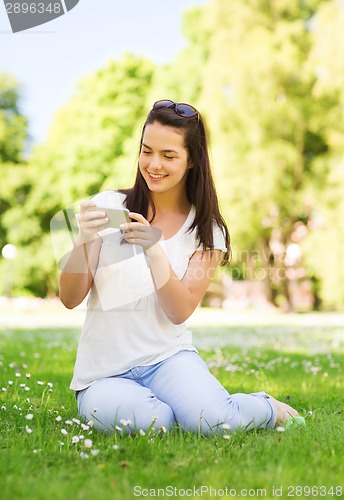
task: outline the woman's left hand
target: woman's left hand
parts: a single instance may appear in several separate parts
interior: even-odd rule
[[[121,224],[120,229],[122,234],[121,238],[126,240],[129,244],[136,244],[142,246],[145,252],[152,247],[160,240],[162,236],[162,232],[159,228],[153,227],[150,224],[141,214],[130,212],[129,215],[130,218],[135,220],[138,222],[133,222]]]

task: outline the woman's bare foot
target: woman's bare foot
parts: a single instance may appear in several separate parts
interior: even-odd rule
[[[271,396],[269,394],[269,398],[272,404],[276,411],[277,417],[275,427],[285,424],[286,422],[289,418],[299,416],[299,413],[293,408],[287,404],[277,400]]]

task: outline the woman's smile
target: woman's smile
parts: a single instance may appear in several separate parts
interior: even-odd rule
[[[168,174],[156,174],[148,171],[149,177],[150,177],[152,181],[158,181],[168,176]]]

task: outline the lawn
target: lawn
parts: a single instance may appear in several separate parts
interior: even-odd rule
[[[73,393],[68,389],[72,372],[79,329],[76,325],[70,327],[56,314],[48,325],[39,326],[33,321],[4,322],[0,326],[0,381],[1,399],[0,424],[1,446],[0,479],[2,499],[78,499],[117,500],[140,497],[228,498],[244,496],[252,498],[296,497],[301,498],[342,498],[344,488],[344,416],[344,320],[342,315],[318,314],[298,315],[238,314],[217,310],[201,309],[190,323],[196,344],[211,370],[231,393],[265,391],[297,408],[306,419],[307,427],[276,430],[228,433],[226,429],[218,436],[204,437],[176,430],[172,432],[152,431],[129,437],[119,430],[113,436],[103,436],[78,419]]]

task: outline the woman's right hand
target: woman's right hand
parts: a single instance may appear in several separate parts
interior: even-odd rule
[[[92,207],[96,207],[96,203],[89,201],[83,201],[80,205],[80,213],[78,217],[79,232],[76,243],[78,245],[89,242],[98,238],[100,238],[98,232],[102,230],[104,225],[110,220],[106,217],[106,213],[102,209],[96,210],[88,211],[88,208]]]

